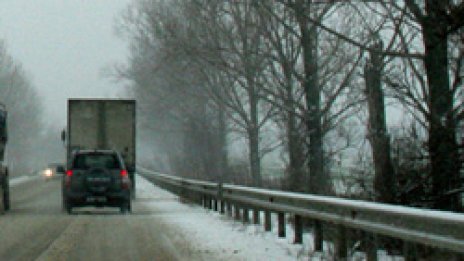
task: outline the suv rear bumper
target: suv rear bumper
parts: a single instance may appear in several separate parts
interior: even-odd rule
[[[69,191],[64,193],[64,199],[67,203],[73,207],[94,206],[101,206],[120,207],[121,205],[130,201],[130,191],[126,191],[115,193],[96,194],[86,193],[78,193]]]

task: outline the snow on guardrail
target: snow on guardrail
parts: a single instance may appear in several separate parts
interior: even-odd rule
[[[464,253],[464,215],[450,212],[421,209],[356,200],[288,192],[248,187],[187,179],[154,172],[144,168],[138,168],[141,174],[162,186],[165,185],[178,194],[194,193],[201,196],[203,201],[212,201],[233,205],[237,208],[279,213],[288,213],[297,217],[303,217],[331,223],[344,227],[352,228],[400,239],[409,242],[417,243],[446,250],[457,253]]]

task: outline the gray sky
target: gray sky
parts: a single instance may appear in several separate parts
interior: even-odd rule
[[[127,46],[125,42],[114,34],[115,19],[132,0],[0,0],[0,36],[6,43],[7,49],[14,59],[22,64],[45,103],[46,112],[53,126],[65,126],[66,110],[66,98],[97,97],[124,97],[124,91],[121,84],[117,84],[101,75],[103,68],[115,63],[123,63],[127,54]]]

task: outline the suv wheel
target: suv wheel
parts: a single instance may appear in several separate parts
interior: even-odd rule
[[[68,205],[66,207],[66,211],[68,214],[72,214],[72,206]]]
[[[63,205],[62,203],[63,208],[68,214],[72,214],[72,206],[64,197],[63,199]]]
[[[126,214],[125,213],[131,212],[131,204],[130,200],[128,201],[123,203],[120,207],[120,213]]]

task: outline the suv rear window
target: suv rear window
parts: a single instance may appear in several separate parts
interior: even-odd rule
[[[93,153],[89,154],[78,154],[75,158],[73,164],[73,169],[84,169],[97,168],[118,169],[121,167],[118,159],[115,154],[101,153]]]

